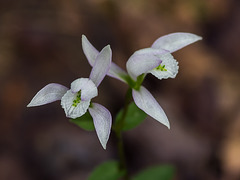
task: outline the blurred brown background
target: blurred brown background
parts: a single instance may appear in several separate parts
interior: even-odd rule
[[[6,1],[0,0],[0,112],[1,116],[0,127],[0,180],[82,180],[86,179],[95,166],[106,160],[117,158],[115,139],[111,134],[107,150],[103,150],[94,132],[87,132],[70,123],[66,117],[59,101],[48,105],[32,108],[26,108],[32,97],[43,87],[47,84],[53,82],[59,83],[69,87],[71,82],[80,77],[88,77],[91,69],[82,51],[81,42],[81,35],[85,34],[88,38],[99,50],[109,43],[113,51],[113,61],[125,69],[125,63],[132,53],[138,49],[148,47],[160,36],[174,32],[189,32],[201,35],[204,39],[173,54],[179,62],[180,70],[177,78],[160,81],[149,74],[144,83],[156,98],[167,114],[171,124],[171,131],[149,117],[137,128],[124,134],[125,144],[130,173],[134,174],[151,165],[164,164],[173,164],[176,168],[175,180],[234,180],[240,179],[240,77],[240,2],[236,0],[89,0],[10,0]],[[99,96],[93,100],[101,104],[109,109],[114,117],[123,104],[123,99],[127,86],[119,81],[106,77],[100,87]]]

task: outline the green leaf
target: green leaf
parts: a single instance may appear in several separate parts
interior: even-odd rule
[[[141,172],[137,175],[130,180],[172,180],[174,178],[174,174],[175,170],[173,166],[169,165],[164,165],[160,166],[156,166],[151,168],[149,168]]]
[[[147,116],[145,112],[144,112],[136,106],[134,102],[132,102],[128,107],[128,108],[125,119],[123,126],[123,130],[126,131],[134,128],[142,122],[146,117]],[[123,109],[117,114],[116,119],[116,124],[120,121],[123,115]]]
[[[92,118],[89,112],[86,112],[85,114],[80,117],[75,119],[72,119],[69,121],[84,129],[85,130],[89,131],[93,131],[94,129],[93,119]]]
[[[117,161],[108,161],[106,162],[105,162],[96,167],[92,173],[89,177],[88,180],[117,180],[124,175],[124,171],[120,171],[119,169],[119,165]]]

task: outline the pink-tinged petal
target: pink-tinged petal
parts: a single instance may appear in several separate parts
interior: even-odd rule
[[[146,48],[137,51],[129,58],[126,65],[129,75],[135,80],[136,80],[138,76],[151,70],[158,66],[162,61],[161,60],[159,57],[162,55],[170,53],[168,51],[161,49]]]
[[[99,85],[109,70],[111,65],[112,56],[112,52],[110,47],[108,44],[107,46],[102,49],[102,50],[98,55],[96,59],[95,63],[93,67],[90,75],[90,79],[94,82],[96,86],[100,86]]]
[[[63,96],[68,90],[68,88],[62,85],[54,83],[52,83],[47,85],[43,88],[35,95],[31,101],[27,106],[28,107],[38,106],[43,105],[54,102],[55,101],[60,100]]]
[[[61,101],[61,105],[65,112],[66,116],[66,117],[75,119],[81,116],[86,113],[87,110],[90,104],[90,100],[86,101],[81,100],[77,105],[78,106],[73,106],[73,102],[76,98],[77,97],[77,93],[74,93],[70,90],[69,89],[63,97],[62,97]]]
[[[88,60],[89,64],[92,66],[93,66],[97,57],[99,53],[99,51],[90,43],[85,35],[82,35],[82,45],[83,51]],[[126,71],[125,71],[118,66],[114,63],[112,62],[111,66],[107,74],[108,75],[121,81],[126,82],[124,78],[121,77],[126,76],[128,76],[127,75]]]
[[[73,93],[76,93],[81,90],[81,99],[85,101],[89,100],[97,96],[98,95],[98,91],[96,86],[93,82],[93,81],[88,78],[81,78],[74,80],[71,84],[71,89]]]
[[[125,77],[129,75],[124,70],[114,63],[112,61],[111,66],[107,74],[109,76],[117,79],[123,82],[127,83],[125,79],[122,77]]]
[[[179,66],[178,67],[178,62],[175,60],[171,54],[166,54],[168,55],[164,55],[159,58],[162,60],[162,63],[160,64],[162,67],[165,66],[164,69],[165,70],[161,70],[160,68],[155,68],[150,71],[149,72],[159,79],[175,78],[178,72]]]
[[[96,103],[92,103],[92,106],[88,109],[93,119],[94,124],[98,138],[99,138],[100,142],[104,149],[106,149],[106,145],[109,138],[110,133],[111,129],[112,121],[112,117],[110,113],[106,108],[101,105]]]
[[[83,51],[88,60],[89,64],[92,66],[93,66],[97,57],[99,53],[99,51],[90,43],[85,35],[82,35],[82,45]]]
[[[142,86],[141,86],[139,91],[133,89],[132,93],[135,104],[146,113],[158,121],[166,126],[170,129],[170,125],[167,117],[163,110],[156,100],[148,90]]]
[[[164,49],[170,51],[171,53],[176,51],[184,47],[197,41],[202,39],[202,37],[196,35],[191,33],[187,33],[180,32],[176,33],[173,33],[163,36],[159,38],[153,43],[152,48],[160,49]]]

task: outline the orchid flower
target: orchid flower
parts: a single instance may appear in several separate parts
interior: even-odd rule
[[[151,73],[159,79],[175,78],[178,72],[179,66],[178,68],[178,63],[173,57],[170,53],[174,52],[190,44],[202,39],[201,37],[194,34],[188,33],[172,33],[159,38],[154,42],[150,48],[147,48],[136,51],[129,59],[126,66],[128,73],[132,79],[138,82],[140,80],[142,83],[143,79],[147,73]],[[135,102],[137,106],[149,115],[163,124],[170,128],[169,122],[167,117],[161,107],[154,98],[148,90],[141,85],[141,83],[137,83],[137,87],[133,89],[132,94]]]
[[[89,78],[79,78],[73,81],[70,89],[64,86],[59,84],[53,83],[47,85],[38,92],[27,106],[28,107],[38,106],[50,103],[61,99],[61,105],[65,112],[67,118],[77,118],[85,114],[88,110],[93,119],[93,120],[97,135],[103,148],[106,149],[106,145],[109,138],[112,122],[112,118],[110,112],[106,108],[101,105],[97,103],[91,103],[91,99],[97,96],[98,92],[97,88],[109,70],[111,63],[112,53],[109,45],[104,47],[100,53],[96,57],[92,57],[94,61],[93,67]]]
[[[161,123],[170,128],[170,125],[167,117],[163,110],[156,100],[152,95],[145,87],[141,86],[146,74],[151,73],[159,79],[175,78],[178,72],[178,62],[172,57],[171,53],[176,51],[184,47],[197,41],[202,39],[201,37],[194,34],[188,33],[173,33],[161,37],[156,40],[150,48],[141,49],[135,52],[128,60],[126,65],[127,73],[115,64],[113,62],[108,73],[109,76],[116,78],[128,84],[132,89],[132,93],[133,99],[136,105],[146,113]],[[94,62],[94,57],[96,57],[99,53],[92,45],[83,34],[82,40],[82,44],[84,52],[91,66],[93,66]]]
[[[190,33],[173,33],[161,37],[156,40],[149,49],[147,48],[136,51],[129,59],[126,66],[129,74],[135,81],[139,75],[144,74],[151,73],[159,79],[175,78],[178,72],[178,63],[173,57],[170,53],[174,52],[190,44],[202,39],[201,37]]]

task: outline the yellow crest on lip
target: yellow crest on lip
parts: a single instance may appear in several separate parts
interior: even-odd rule
[[[76,97],[73,101],[73,102],[72,106],[77,107],[77,106],[81,101],[81,90],[77,92],[77,96]]]
[[[165,65],[161,65],[161,63],[159,66],[154,69],[162,71],[167,71],[167,68],[166,70]]]

